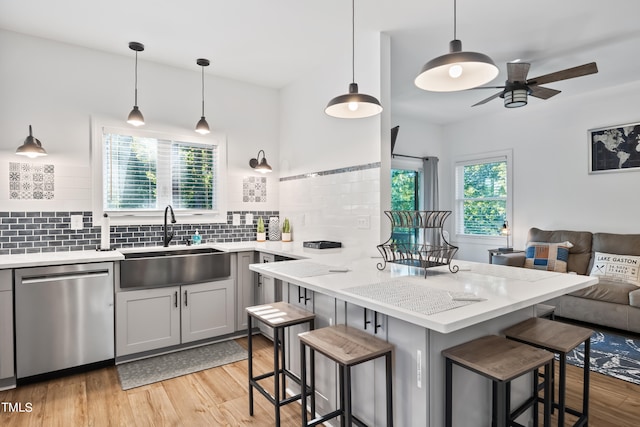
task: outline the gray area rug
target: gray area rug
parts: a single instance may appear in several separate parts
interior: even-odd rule
[[[184,375],[242,360],[247,358],[247,351],[234,341],[226,341],[149,358],[117,365],[117,369],[122,389],[126,390]]]

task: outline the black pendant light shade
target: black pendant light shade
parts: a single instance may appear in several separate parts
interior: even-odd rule
[[[374,97],[370,95],[358,93],[358,86],[356,82],[349,85],[349,93],[335,97],[330,101],[325,109],[326,113],[331,116],[341,118],[360,118],[369,117],[380,113],[383,109],[378,100]]]
[[[263,173],[267,173],[272,172],[272,167],[268,164],[263,150],[259,150],[258,154],[257,154],[256,158],[252,158],[249,163],[251,168],[252,168],[259,172]],[[260,161],[260,155],[262,152],[262,158]]]
[[[130,42],[128,47],[132,50],[136,52],[135,67],[135,87],[134,102],[134,106],[128,117],[127,122],[135,126],[139,126],[144,125],[144,118],[138,107],[137,98],[137,72],[138,56],[138,52],[144,51],[144,44],[137,42]]]
[[[415,85],[424,90],[440,92],[449,92],[470,89],[487,83],[497,77],[499,70],[491,58],[485,54],[474,52],[462,52],[462,42],[456,38],[456,1],[454,0],[454,38],[450,43],[450,52],[429,61],[423,66],[419,74],[414,81]]]
[[[29,135],[21,146],[16,149],[16,154],[25,156],[30,158],[34,158],[48,155],[42,146],[40,141],[32,136],[32,128],[29,124]]]
[[[210,133],[210,129],[208,124],[205,118],[204,109],[205,100],[204,99],[204,67],[209,66],[210,62],[208,59],[201,58],[197,59],[197,63],[202,69],[202,115],[196,126],[195,131],[203,135]]]
[[[383,109],[379,101],[373,96],[359,93],[357,83],[355,83],[355,39],[354,35],[355,29],[355,0],[352,0],[352,82],[349,86],[349,93],[338,96],[330,100],[325,109],[325,113],[331,116],[339,118],[363,118],[373,116],[382,112]]]

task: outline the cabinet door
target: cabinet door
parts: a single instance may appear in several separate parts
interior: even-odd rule
[[[190,285],[181,286],[182,306],[182,343],[190,342],[226,334],[234,331],[235,305],[233,279],[216,281]]]
[[[0,291],[0,380],[10,378],[14,377],[14,348],[13,325],[13,294],[10,289],[5,291]],[[0,271],[0,280],[5,280],[5,278],[10,281],[11,275],[10,270],[6,270],[10,273],[4,278],[4,271]],[[0,391],[3,387],[3,382],[0,381]]]
[[[262,275],[258,275],[258,280],[256,292],[256,299],[257,304],[266,304],[282,300],[280,290],[276,288],[282,286],[280,280],[277,280],[271,277],[267,277]],[[273,339],[273,330],[261,323],[258,323],[261,333],[271,339]],[[260,253],[259,257],[260,263],[275,262],[275,256],[271,254]]]
[[[246,307],[256,304],[257,299],[254,295],[254,278],[256,274],[249,270],[249,265],[255,263],[255,253],[252,251],[237,253],[236,276],[236,299],[237,303],[236,314],[236,330],[247,330],[247,320]]]
[[[168,287],[116,293],[116,357],[180,344],[180,287]]]

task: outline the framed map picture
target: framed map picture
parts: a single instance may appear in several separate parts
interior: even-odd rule
[[[624,171],[640,171],[640,123],[634,123],[589,130],[589,173],[600,173]]]

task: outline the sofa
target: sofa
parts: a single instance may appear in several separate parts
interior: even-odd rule
[[[517,267],[528,267],[577,274],[598,276],[599,283],[588,288],[555,298],[545,303],[556,307],[554,315],[640,334],[640,264],[640,234],[593,233],[585,231],[551,230],[551,231],[531,228],[528,233],[525,252],[507,253],[493,256],[492,263]]]

